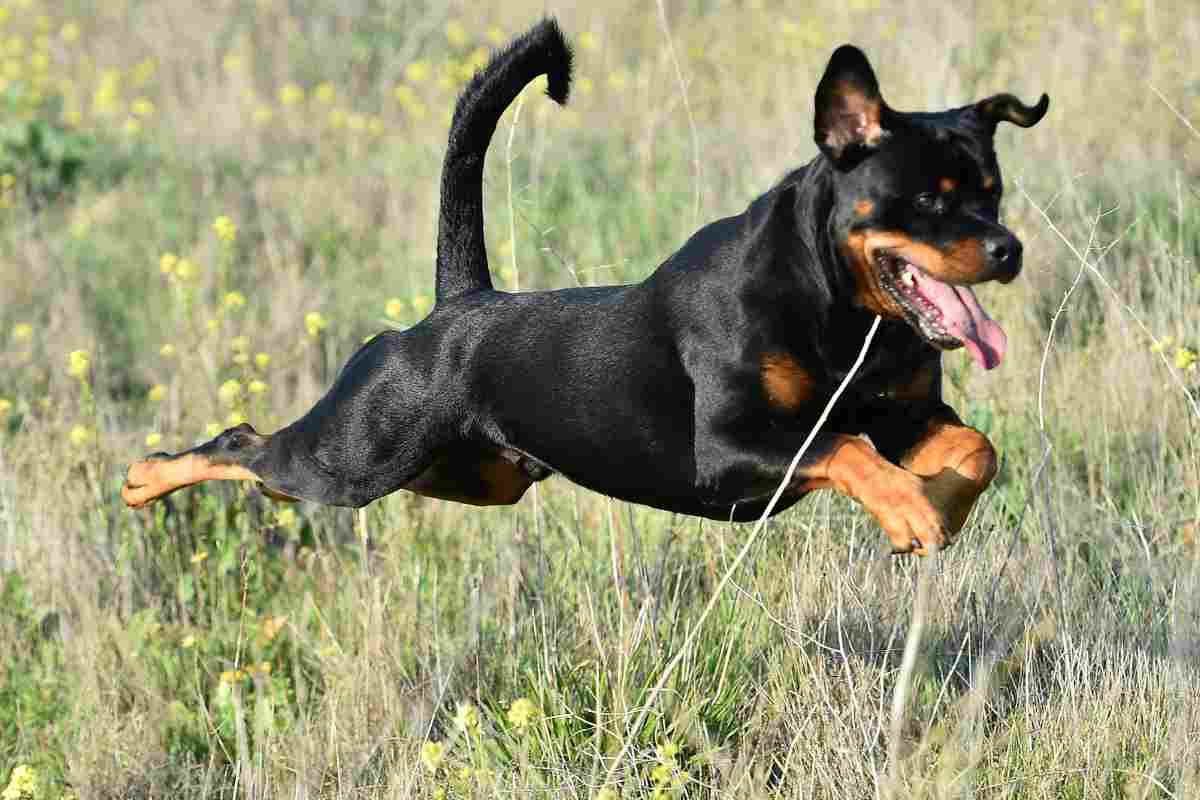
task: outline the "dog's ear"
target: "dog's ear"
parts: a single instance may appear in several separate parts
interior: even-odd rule
[[[990,126],[993,133],[999,122],[1006,121],[1024,128],[1031,127],[1039,122],[1046,114],[1049,104],[1049,96],[1043,93],[1037,104],[1031,107],[1026,105],[1013,95],[1005,93],[995,95],[980,101],[970,108],[971,112]]]
[[[873,70],[862,51],[851,45],[843,45],[834,52],[816,91],[814,130],[816,145],[842,170],[858,162],[874,148],[886,134],[884,127],[887,108],[880,94],[877,80]]]

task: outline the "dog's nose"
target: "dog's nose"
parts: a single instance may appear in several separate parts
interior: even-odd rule
[[[1016,278],[1020,271],[1022,260],[1022,246],[1019,240],[1011,235],[999,235],[986,238],[984,242],[985,251],[998,280],[1003,283],[1007,283]]]

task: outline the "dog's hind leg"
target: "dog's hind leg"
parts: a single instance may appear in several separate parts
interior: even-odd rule
[[[407,333],[387,332],[376,337],[351,358],[328,393],[302,418],[272,435],[261,435],[246,423],[227,430],[210,441],[174,456],[158,452],[131,466],[121,496],[130,507],[140,507],[171,492],[206,480],[249,480],[261,483],[266,493],[276,497],[303,499],[330,505],[358,507],[406,485],[427,470],[442,449],[457,440],[457,430],[444,416],[457,406],[431,389],[423,349]]]

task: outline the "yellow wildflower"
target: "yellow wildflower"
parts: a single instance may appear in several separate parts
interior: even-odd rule
[[[184,649],[191,649],[196,645],[197,639],[195,635],[190,634],[181,639],[180,646]]]
[[[577,87],[582,95],[590,95],[594,90],[594,82],[591,78],[585,77],[580,77],[577,82]]]
[[[537,714],[537,709],[533,702],[527,698],[522,697],[515,700],[510,707],[506,715],[508,721],[517,729],[521,729],[525,727],[534,720]]]
[[[131,136],[136,136],[142,131],[142,123],[135,117],[128,117],[124,124],[124,129],[127,134]]]
[[[235,365],[244,366],[248,364],[250,357],[248,353],[241,352],[234,355],[232,359]]]
[[[1167,349],[1174,341],[1174,336],[1166,336],[1155,340],[1151,345],[1150,350],[1154,353],[1160,353]]]
[[[12,338],[17,341],[26,341],[32,338],[33,328],[29,323],[16,323],[12,330]]]
[[[336,91],[333,85],[328,82],[322,82],[316,89],[314,95],[317,101],[323,104],[328,105],[333,101],[336,95]]]
[[[229,216],[223,215],[217,217],[213,224],[213,228],[220,240],[226,244],[230,244],[236,239],[237,231],[237,226]]]
[[[190,561],[191,564],[196,565],[203,563],[208,557],[208,552],[205,550],[201,550],[196,552],[191,556]]]
[[[218,390],[218,396],[222,403],[232,406],[240,399],[242,392],[242,386],[240,382],[234,379],[230,379],[223,383]]]
[[[274,111],[272,107],[261,103],[255,110],[253,116],[254,122],[260,126],[268,124],[271,122],[274,116]]]
[[[205,428],[205,433],[209,438],[215,437],[221,433],[225,428],[218,422],[209,422]]]
[[[405,84],[398,84],[393,91],[394,96],[399,103],[403,106],[407,106],[417,101],[417,97],[414,90],[409,86]]]
[[[160,347],[159,354],[164,358],[171,358],[175,356],[177,351],[174,345],[170,343],[165,343]]]
[[[315,338],[319,336],[321,332],[328,327],[328,322],[318,311],[313,311],[306,314],[305,319],[305,323],[309,336]]]
[[[447,22],[445,26],[445,33],[447,40],[452,47],[459,48],[463,47],[468,41],[468,34],[463,24],[455,18]]]
[[[432,73],[432,69],[429,63],[425,61],[413,61],[405,67],[404,74],[406,80],[411,83],[422,83],[428,80]]]
[[[294,106],[304,101],[304,90],[296,84],[289,83],[279,90],[279,98],[282,105],[287,106]]]
[[[30,56],[29,63],[32,69],[36,72],[43,73],[47,71],[49,66],[49,58],[47,54],[43,52],[37,52]]]
[[[206,328],[209,333],[215,333],[218,331],[220,324],[220,320],[216,318],[208,318],[205,324]]]
[[[156,432],[154,432],[147,435],[145,439],[145,445],[151,448],[158,447],[161,443],[163,438],[161,434]]]
[[[479,726],[479,719],[476,707],[470,703],[462,703],[458,705],[457,712],[454,718],[454,723],[460,730],[467,731],[475,731]]]
[[[385,132],[386,126],[383,120],[378,117],[370,117],[367,122],[367,132],[372,136],[377,137],[382,136]]]
[[[340,129],[346,126],[347,112],[341,109],[334,109],[329,112],[328,119],[328,124],[335,129]]]
[[[87,376],[90,364],[90,359],[88,351],[84,350],[76,350],[70,352],[68,358],[68,374],[72,377],[83,379]]]
[[[86,427],[80,424],[76,424],[70,431],[68,435],[70,441],[74,446],[81,447],[89,443],[93,438],[93,433]]]
[[[134,100],[131,106],[131,112],[134,116],[143,118],[152,116],[155,111],[155,106],[148,98],[141,97]]]
[[[1175,365],[1177,369],[1188,371],[1195,369],[1197,361],[1197,353],[1185,347],[1178,347],[1175,352]]]
[[[227,670],[222,672],[220,676],[221,683],[233,683],[243,680],[246,676],[244,671],[240,669],[235,670]]]
[[[240,56],[234,53],[230,53],[225,55],[222,61],[222,67],[226,74],[231,75],[236,74],[241,71],[242,65],[242,60]]]
[[[619,796],[615,790],[609,787],[604,787],[594,796],[593,800],[619,800]]]
[[[608,75],[607,84],[609,88],[615,91],[622,91],[628,86],[628,74],[623,70],[618,69]]]
[[[157,66],[154,58],[148,58],[136,64],[131,72],[132,83],[136,86],[142,86],[150,81],[153,77],[156,71]]]
[[[163,384],[154,384],[149,390],[147,396],[148,400],[153,403],[161,402],[165,396],[166,388]]]
[[[412,302],[413,307],[418,316],[424,316],[431,307],[431,302],[429,298],[422,294],[420,294],[413,297]]]
[[[12,402],[6,398],[0,397],[0,419],[10,412],[13,406]]]
[[[179,258],[176,264],[174,273],[177,278],[182,281],[186,281],[193,277],[196,272],[196,268],[193,262],[185,258]]]
[[[169,275],[173,274],[180,260],[176,254],[169,252],[165,252],[160,256],[159,263],[160,272],[165,275]]]
[[[70,43],[78,40],[80,33],[80,26],[74,22],[67,22],[60,30],[60,37],[66,42]]]
[[[257,367],[261,370],[265,370],[270,365],[271,357],[268,353],[260,352],[255,355],[254,360]]]
[[[259,396],[265,393],[269,387],[264,381],[257,379],[253,379],[248,385],[248,390],[252,395]]]
[[[440,742],[427,741],[422,746],[420,752],[420,759],[423,765],[431,772],[436,772],[444,757],[445,753],[445,746]]]
[[[285,528],[292,529],[297,526],[298,519],[295,511],[291,508],[284,508],[276,512],[275,517],[276,524]]]
[[[496,26],[491,26],[486,33],[486,37],[489,42],[495,45],[503,44],[507,38],[507,36],[503,29]]]
[[[593,32],[585,31],[579,35],[579,45],[582,50],[587,51],[592,51],[597,49],[599,43],[598,38]]]
[[[241,411],[232,411],[227,418],[227,424],[231,427],[235,427],[248,421],[246,417]]]
[[[387,301],[385,308],[385,313],[387,317],[394,320],[398,320],[403,314],[404,310],[404,303],[402,299],[394,297]]]
[[[248,336],[244,335],[234,336],[230,343],[231,349],[235,352],[248,352],[250,343]]]
[[[27,764],[21,764],[13,768],[10,775],[8,784],[0,794],[0,798],[4,800],[23,800],[23,798],[32,798],[36,795],[37,783],[37,776],[35,770]]]

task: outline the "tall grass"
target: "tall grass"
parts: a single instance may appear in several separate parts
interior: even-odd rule
[[[491,46],[539,18],[543,5],[231,0],[150,3],[12,0],[0,34],[6,145],[0,170],[0,778],[22,763],[34,768],[37,796],[594,797],[1193,797],[1200,787],[1198,422],[1184,392],[1199,390],[1200,224],[1200,95],[1191,54],[1200,46],[1200,17],[1188,2],[1018,2],[932,9],[925,3],[676,3],[554,8],[579,50],[579,82],[565,112],[530,91],[502,123],[487,175],[488,236],[497,285],[537,289],[641,279],[705,220],[738,211],[792,167],[812,157],[811,94],[830,51],[845,40],[865,47],[895,108],[945,108],[1000,91],[1053,98],[1049,117],[1029,132],[1002,126],[997,142],[1006,179],[1005,219],[1025,241],[1026,269],[1017,283],[980,292],[1010,336],[1006,364],[987,375],[948,355],[946,396],[1001,449],[1004,467],[954,548],[927,564],[887,556],[879,528],[853,504],[823,493],[771,522],[646,715],[647,694],[680,648],[750,530],[619,504],[553,478],[515,507],[483,510],[395,494],[362,512],[277,504],[241,486],[198,487],[136,514],[118,501],[124,465],[147,450],[181,448],[238,418],[269,432],[307,410],[364,336],[418,319],[429,306],[439,163],[454,92]],[[891,707],[919,592],[925,611],[897,717]],[[1112,286],[1083,268],[1068,241]]]

